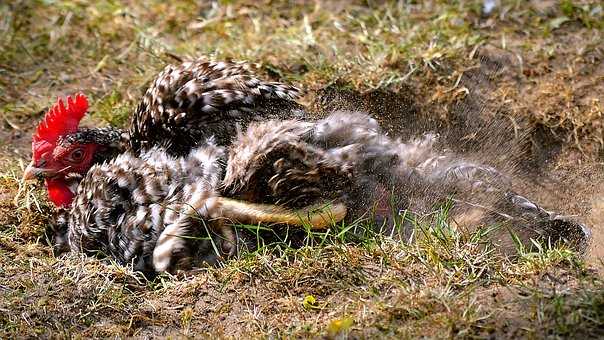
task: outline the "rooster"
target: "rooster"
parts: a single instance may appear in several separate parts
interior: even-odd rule
[[[462,228],[499,225],[510,229],[528,243],[530,238],[551,239],[569,241],[581,249],[585,248],[590,236],[589,229],[543,208],[511,190],[511,184],[508,178],[493,167],[470,161],[452,153],[437,151],[434,146],[437,136],[429,135],[405,143],[391,138],[384,134],[375,120],[363,113],[336,112],[314,123],[296,120],[272,121],[252,124],[230,147],[225,178],[223,182],[225,195],[245,200],[294,208],[329,200],[339,202],[348,208],[347,222],[370,218],[370,223],[382,231],[393,233],[396,226],[404,237],[410,235],[411,223],[400,219],[401,215],[430,215],[438,205],[445,206],[453,199],[454,205],[449,212],[449,222]],[[495,235],[502,246],[513,246],[500,233]]]
[[[88,109],[85,97],[79,95],[74,98],[68,97],[66,103],[61,100],[48,112],[34,134],[34,157],[41,166],[37,173],[45,177],[51,200],[56,203],[68,203],[67,213],[58,221],[67,245],[72,251],[88,253],[101,253],[109,255],[122,264],[132,263],[136,269],[146,272],[156,272],[183,268],[190,264],[199,245],[199,240],[208,234],[222,248],[216,252],[232,255],[236,241],[231,228],[225,223],[275,223],[322,228],[345,217],[346,209],[342,204],[331,205],[324,203],[293,210],[273,205],[253,204],[221,197],[218,191],[224,160],[224,150],[209,138],[195,147],[185,156],[171,155],[165,147],[157,146],[139,152],[129,150],[99,163],[94,154],[109,148],[109,144],[94,144],[69,148],[69,139],[74,133],[84,135],[86,130],[78,130],[78,123]],[[86,168],[85,175],[79,175]]]

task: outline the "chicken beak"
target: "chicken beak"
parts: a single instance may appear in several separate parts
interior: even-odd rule
[[[36,168],[34,165],[33,160],[27,167],[24,171],[23,176],[23,180],[25,181],[32,180],[36,179],[37,175],[38,174],[40,169]]]
[[[49,178],[54,176],[58,173],[57,172],[56,170],[52,169],[41,168],[35,167],[33,161],[27,166],[27,167],[24,171],[23,176],[23,180],[26,181],[30,180],[34,180],[38,178]]]

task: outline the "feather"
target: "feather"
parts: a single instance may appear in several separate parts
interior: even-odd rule
[[[203,58],[176,66],[170,64],[158,75],[147,90],[132,117],[129,130],[131,146],[135,150],[147,149],[157,145],[166,146],[169,152],[183,155],[202,141],[214,136],[220,145],[226,145],[234,135],[238,124],[245,127],[250,122],[267,118],[276,115],[284,116],[293,115],[293,110],[301,108],[294,102],[301,96],[301,91],[296,87],[276,82],[269,82],[256,77],[247,63],[237,62],[223,62],[209,61]]]

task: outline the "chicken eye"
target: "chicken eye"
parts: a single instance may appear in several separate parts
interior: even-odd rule
[[[70,155],[70,159],[73,161],[80,161],[83,159],[84,153],[82,149],[75,149]]]

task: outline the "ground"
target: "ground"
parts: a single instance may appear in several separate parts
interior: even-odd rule
[[[338,2],[218,1],[93,1],[13,0],[0,2],[0,182],[0,337],[105,336],[335,337],[591,337],[604,336],[604,285],[602,279],[604,228],[604,7],[597,1],[499,1],[492,13],[484,13],[481,1]],[[537,245],[529,250],[518,247],[516,256],[506,257],[488,244],[480,233],[454,230],[437,218],[416,228],[423,236],[416,244],[404,244],[379,236],[353,242],[336,231],[298,250],[271,245],[215,267],[158,277],[154,282],[108,260],[87,258],[76,255],[53,257],[46,232],[52,210],[41,190],[20,180],[22,169],[30,157],[31,131],[55,97],[83,90],[91,99],[92,109],[87,125],[124,125],[148,83],[165,64],[202,55],[255,62],[264,77],[298,84],[308,92],[303,101],[317,117],[336,109],[366,110],[375,116],[391,134],[406,138],[430,131],[440,133],[443,146],[503,168],[513,176],[516,187],[548,208],[577,217],[592,228],[593,240],[585,254],[561,246]]]

